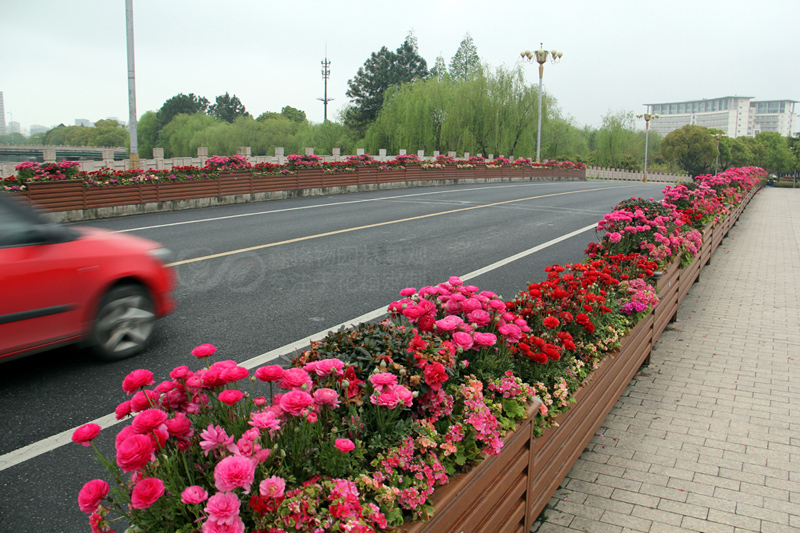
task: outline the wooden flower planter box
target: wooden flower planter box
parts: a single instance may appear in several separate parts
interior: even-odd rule
[[[436,512],[428,522],[407,522],[400,530],[405,533],[488,532],[504,533],[508,532],[525,533],[530,529],[528,491],[531,468],[531,448],[533,441],[533,421],[540,403],[529,406],[527,418],[515,430],[505,437],[502,453],[497,456],[488,456],[475,468],[465,474],[455,476],[445,485],[437,489],[432,499]]]
[[[36,203],[40,207],[49,211],[63,211],[80,209],[84,209],[84,189],[82,180],[63,180],[65,181],[41,182],[27,182],[26,185],[28,198]]]

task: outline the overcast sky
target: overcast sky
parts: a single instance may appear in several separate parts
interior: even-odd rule
[[[543,48],[564,51],[561,63],[545,65],[544,88],[578,124],[598,127],[608,110],[644,111],[642,104],[741,95],[764,99],[800,99],[800,70],[797,59],[800,0],[585,0],[539,1],[407,0],[403,2],[368,1],[176,0],[134,0],[134,13],[137,116],[160,107],[166,99],[182,92],[213,98],[226,92],[237,95],[253,116],[288,105],[304,110],[311,122],[323,121],[321,62],[326,52],[331,64],[329,118],[333,118],[347,101],[347,82],[370,55],[384,46],[396,50],[411,29],[417,37],[420,53],[431,67],[439,54],[449,63],[466,32],[470,32],[482,61],[494,67],[516,65],[521,50]],[[4,94],[5,122],[18,121],[26,133],[30,125],[72,125],[77,117],[93,121],[110,117],[128,120],[125,0],[0,0],[0,90]],[[536,64],[525,66],[529,83],[539,83]]]

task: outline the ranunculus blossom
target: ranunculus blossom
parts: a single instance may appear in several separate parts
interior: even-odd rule
[[[550,329],[553,329],[559,326],[560,322],[557,318],[552,316],[547,316],[549,317],[544,318],[543,323],[544,326]]]
[[[218,398],[220,402],[225,404],[231,406],[242,399],[244,395],[240,390],[233,389],[231,390],[225,390],[219,393]]]
[[[340,405],[338,392],[329,388],[320,388],[314,391],[313,396],[314,399],[317,404],[327,406],[332,409],[336,409]]]
[[[391,373],[383,372],[384,373],[373,374],[369,379],[375,388],[379,388],[387,386],[395,385],[397,382],[397,376]]]
[[[313,404],[313,397],[309,394],[300,390],[291,390],[282,396],[280,400],[280,407],[286,412],[293,416],[300,416],[302,412]]]
[[[254,480],[255,465],[252,460],[241,456],[233,455],[223,458],[217,465],[214,470],[214,475],[215,485],[217,489],[224,492],[233,490],[237,488],[243,488],[245,493],[249,494],[251,485]]]
[[[273,476],[265,479],[259,484],[259,495],[272,498],[279,498],[284,496],[285,486],[285,480],[282,478],[277,476]]]
[[[201,344],[192,350],[191,354],[198,358],[205,358],[210,356],[214,354],[217,350],[217,348],[211,344]]]
[[[173,369],[170,373],[170,377],[174,380],[184,380],[189,377],[193,374],[187,366],[180,366]]]
[[[258,368],[255,373],[255,377],[260,381],[265,382],[272,382],[280,380],[284,374],[284,370],[281,366],[277,365],[270,365]]]
[[[163,482],[157,478],[146,478],[139,481],[134,487],[131,494],[131,507],[135,509],[146,509],[152,505],[164,494],[165,490]]]
[[[265,411],[263,412],[252,412],[250,416],[251,420],[247,423],[258,428],[271,430],[274,431],[280,429],[280,420],[276,419],[276,414],[272,411]]]
[[[131,413],[132,405],[130,400],[126,400],[118,405],[115,409],[115,419],[120,420]]]
[[[122,383],[122,389],[129,395],[131,395],[142,387],[148,386],[154,383],[153,373],[151,371],[144,369],[139,369],[133,371],[125,377]]]
[[[128,472],[141,469],[151,461],[154,457],[155,445],[152,439],[147,435],[135,434],[131,434],[122,441],[117,447],[116,462],[124,472]]]
[[[210,519],[210,518],[203,523],[201,531],[203,533],[245,533],[245,525],[241,518],[237,516],[231,524],[221,524]]]
[[[102,428],[97,424],[93,423],[89,423],[77,428],[72,435],[72,441],[83,445],[84,446],[89,446],[94,438],[98,435]]]
[[[99,479],[95,479],[86,483],[80,491],[78,497],[78,503],[80,510],[86,513],[92,513],[96,511],[102,501],[109,494],[109,486],[107,482]]]
[[[208,499],[205,509],[209,516],[209,520],[224,525],[232,525],[239,517],[240,501],[238,496],[232,492],[223,491],[215,494]]]
[[[482,309],[478,309],[469,313],[467,316],[469,323],[474,324],[480,327],[488,325],[491,321],[491,315],[486,311]]]
[[[303,369],[309,373],[315,373],[317,376],[324,377],[332,374],[341,375],[344,364],[340,359],[334,358],[329,358],[312,362],[304,365]]]
[[[246,368],[239,366],[235,366],[230,368],[225,369],[221,374],[221,378],[228,383],[232,383],[240,380],[245,378],[249,376],[249,372]]]
[[[490,333],[475,333],[474,338],[475,345],[480,346],[492,346],[496,344],[497,338],[494,334]]]
[[[355,449],[355,444],[349,439],[345,438],[335,439],[335,446],[340,452],[345,453],[349,453]]]
[[[184,413],[179,412],[174,415],[174,417],[165,421],[169,434],[178,437],[191,437],[194,432],[191,425],[191,420],[188,419]]]
[[[160,394],[150,390],[143,390],[135,393],[131,400],[131,412],[140,412],[155,406],[158,405]]]
[[[223,447],[228,448],[232,446],[234,438],[233,436],[228,436],[224,429],[219,426],[215,426],[212,424],[200,433],[201,440],[199,444],[204,451],[204,455],[207,456],[208,452]]]
[[[464,350],[468,350],[473,347],[474,341],[472,335],[465,332],[455,332],[453,335],[453,341],[456,347]]]
[[[377,391],[372,395],[370,397],[370,402],[381,407],[385,407],[389,409],[394,409],[399,405],[400,399],[397,393],[390,387],[384,387],[382,391]]]
[[[181,494],[181,501],[186,504],[198,504],[208,499],[208,492],[201,487],[194,485],[186,488]]]
[[[148,409],[141,412],[135,416],[132,425],[133,428],[136,433],[144,434],[157,429],[166,429],[166,427],[162,428],[160,427],[165,424],[168,417],[167,413],[158,409]]]
[[[312,382],[308,373],[304,370],[300,368],[290,368],[285,370],[279,384],[280,388],[299,391],[300,390],[306,390],[312,386]]]

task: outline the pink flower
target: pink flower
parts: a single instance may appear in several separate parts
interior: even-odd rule
[[[228,383],[232,383],[240,380],[245,378],[249,376],[249,372],[246,368],[238,366],[234,366],[226,369],[221,373],[221,378]]]
[[[72,441],[83,445],[84,446],[89,446],[94,438],[99,434],[101,427],[94,423],[89,423],[77,428],[72,435]]]
[[[80,510],[86,513],[92,513],[96,511],[104,498],[108,495],[109,489],[108,483],[100,479],[96,479],[86,483],[80,491],[78,497],[78,503]]]
[[[174,369],[170,373],[170,377],[174,380],[184,380],[194,374],[189,370],[187,366],[179,366]]]
[[[312,411],[306,416],[306,420],[310,423],[315,423],[318,421],[318,417],[316,413]]]
[[[198,504],[208,499],[208,492],[198,485],[188,487],[182,492],[181,497],[181,501],[186,504]]]
[[[613,243],[618,243],[621,241],[622,237],[620,233],[618,232],[613,232],[608,234],[608,236],[609,240]]]
[[[234,389],[232,390],[226,390],[221,392],[218,396],[218,400],[222,403],[231,406],[243,398],[244,394],[239,390]]]
[[[272,498],[279,498],[284,495],[285,487],[285,480],[282,478],[277,476],[273,476],[265,479],[259,484],[259,495]]]
[[[279,384],[280,388],[297,391],[309,389],[313,384],[309,375],[305,370],[298,368],[291,368],[286,370],[285,370]]]
[[[436,321],[436,326],[439,330],[446,331],[453,331],[457,328],[463,323],[463,319],[455,315],[450,315],[442,319]]]
[[[270,365],[258,368],[255,373],[255,377],[260,381],[265,382],[272,382],[280,380],[284,374],[284,370],[281,366],[277,365]]]
[[[239,498],[236,494],[229,492],[218,492],[209,498],[205,510],[209,516],[209,520],[222,525],[232,525],[239,518],[240,502]]]
[[[345,453],[349,453],[355,449],[355,444],[349,439],[345,438],[335,439],[335,446],[340,452]]]
[[[148,390],[142,390],[134,394],[131,400],[131,412],[139,412],[148,409],[157,405],[161,394]]]
[[[491,346],[496,344],[497,338],[494,334],[488,333],[475,333],[474,337],[474,341],[476,345],[481,346]]]
[[[207,429],[202,431],[200,435],[201,439],[202,439],[199,444],[204,451],[204,455],[207,456],[209,451],[222,447],[230,448],[233,444],[234,436],[228,436],[224,429],[218,426],[209,425]]]
[[[132,405],[130,400],[126,400],[118,405],[115,411],[115,416],[117,420],[120,420],[131,413]]]
[[[218,490],[223,491],[229,491],[239,488],[243,488],[245,493],[249,494],[251,485],[254,480],[255,467],[254,462],[247,458],[242,456],[233,455],[224,458],[216,466],[214,472],[215,485]]]
[[[292,390],[283,395],[280,399],[280,407],[286,412],[294,416],[298,416],[301,415],[302,411],[309,407],[313,404],[313,397],[309,394],[300,390]]]
[[[399,294],[402,296],[410,296],[415,294],[416,293],[416,289],[412,287],[408,287],[401,290]]]
[[[319,405],[326,405],[332,409],[336,409],[340,405],[338,393],[334,390],[329,388],[321,388],[314,391],[313,396],[315,402]]]
[[[341,360],[334,358],[329,358],[316,361],[307,364],[302,368],[309,373],[313,372],[317,375],[321,377],[327,376],[332,374],[341,375],[344,364]]]
[[[245,533],[245,527],[242,519],[237,516],[231,524],[224,524],[216,522],[210,519],[203,523],[201,533]]]
[[[276,414],[272,411],[266,411],[262,412],[252,412],[250,416],[251,420],[247,423],[257,428],[266,429],[273,431],[280,429],[280,421],[276,418]]]
[[[469,334],[465,332],[457,332],[453,334],[453,341],[456,347],[464,350],[468,350],[473,347],[474,342],[473,337]]]
[[[145,509],[149,507],[163,495],[165,491],[164,483],[159,478],[145,478],[136,483],[131,494],[131,507],[135,509]]]
[[[478,309],[471,312],[467,315],[467,318],[470,323],[480,327],[488,325],[491,321],[491,316],[486,310]]]
[[[148,386],[154,383],[153,373],[144,369],[139,369],[133,371],[125,377],[122,383],[122,387],[123,391],[130,395],[132,394],[142,387]]]
[[[190,437],[195,433],[191,426],[191,422],[184,413],[178,411],[173,418],[165,421],[169,434],[178,437]]]
[[[133,434],[124,439],[117,447],[116,462],[124,472],[139,470],[149,463],[154,458],[155,444],[149,435]]]
[[[375,374],[368,378],[372,384],[376,389],[397,384],[397,378],[394,374],[386,372]]]
[[[141,434],[145,434],[158,429],[166,430],[165,422],[168,417],[167,413],[158,409],[148,409],[137,414],[132,423],[132,426],[135,432]]]
[[[413,402],[413,395],[411,391],[405,387],[401,385],[396,385],[393,390],[397,394],[400,401],[406,407],[410,407]]]
[[[400,402],[400,399],[397,393],[393,391],[391,387],[385,387],[383,391],[377,391],[372,395],[370,397],[370,402],[373,404],[390,409],[396,408]]]
[[[214,354],[217,350],[217,348],[211,344],[201,344],[192,350],[191,354],[198,358],[205,358],[210,356]]]

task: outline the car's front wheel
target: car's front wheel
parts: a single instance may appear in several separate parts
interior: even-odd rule
[[[112,288],[102,299],[94,324],[91,336],[92,350],[98,358],[106,360],[120,360],[140,353],[148,344],[154,327],[155,315],[152,301],[148,293],[143,287],[136,285],[125,285]]]

